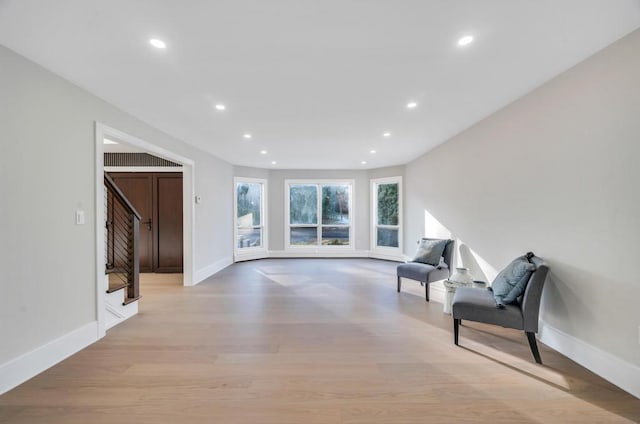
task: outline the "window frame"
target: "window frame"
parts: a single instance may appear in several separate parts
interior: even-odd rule
[[[403,259],[403,193],[402,176],[395,176],[375,179],[370,179],[371,195],[371,202],[370,215],[371,219],[370,238],[370,252],[372,256],[384,259]],[[378,225],[378,186],[386,184],[398,184],[398,225]],[[393,229],[397,229],[398,233],[398,247],[382,246],[377,246],[377,232],[378,228]]]
[[[355,195],[355,179],[286,179],[284,183],[284,238],[286,251],[301,250],[320,252],[325,251],[348,250],[355,250],[355,203],[354,199]],[[348,185],[350,190],[348,202],[349,212],[349,225],[329,224],[322,224],[322,187],[325,185]],[[315,185],[317,194],[317,224],[290,224],[290,187],[293,185]],[[349,227],[349,245],[322,245],[322,231],[323,227]],[[317,227],[317,244],[311,245],[291,245],[291,228],[306,228],[313,228]]]
[[[235,262],[254,259],[264,258],[268,256],[268,229],[267,225],[268,221],[267,212],[268,211],[267,204],[267,185],[268,181],[266,179],[243,177],[234,177],[233,184],[233,212],[234,216],[233,221],[233,232],[234,260]],[[238,185],[243,183],[252,184],[261,184],[260,226],[253,225],[252,228],[261,228],[261,246],[257,247],[248,247],[242,248],[238,246],[238,199],[237,193]]]

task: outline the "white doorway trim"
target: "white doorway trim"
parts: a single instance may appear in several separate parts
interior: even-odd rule
[[[96,235],[96,299],[98,330],[98,338],[104,337],[106,332],[105,323],[105,295],[102,285],[105,270],[104,229],[100,224],[104,219],[104,191],[103,187],[104,171],[104,152],[103,141],[105,137],[113,138],[157,156],[174,162],[182,164],[183,178],[183,282],[184,286],[194,286],[195,264],[195,211],[193,202],[194,196],[194,161],[190,159],[108,126],[99,122],[95,122],[96,168],[96,176],[95,180],[96,188],[95,211]]]

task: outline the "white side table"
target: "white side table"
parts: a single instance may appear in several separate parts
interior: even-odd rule
[[[452,303],[455,292],[458,287],[469,287],[481,289],[487,289],[487,284],[483,282],[479,281],[475,281],[469,284],[464,284],[450,281],[448,280],[443,280],[443,284],[446,290],[445,297],[445,301],[443,309],[443,312],[447,314],[452,314]]]
[[[445,296],[445,300],[443,308],[443,312],[446,314],[452,314],[452,303],[455,292],[458,287],[472,287],[472,283],[466,284],[450,281],[447,279],[442,282],[446,290]]]

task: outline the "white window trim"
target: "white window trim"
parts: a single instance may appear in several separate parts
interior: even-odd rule
[[[233,214],[234,212],[233,226],[234,262],[264,258],[268,257],[268,226],[267,228],[268,218],[267,213],[268,209],[267,204],[268,200],[267,193],[267,180],[263,179],[244,177],[234,177],[233,184]],[[261,226],[262,230],[261,241],[261,246],[257,247],[239,248],[237,241],[237,231],[238,227],[237,212],[237,187],[238,183],[262,184],[261,203]]]
[[[327,252],[346,251],[355,251],[355,228],[356,224],[355,219],[355,179],[285,179],[284,186],[285,207],[284,220],[284,229],[285,251]],[[351,190],[349,198],[349,217],[350,221],[349,228],[349,245],[335,246],[318,244],[309,246],[295,245],[291,245],[290,234],[290,185],[302,184],[317,185],[329,184],[334,185],[345,184],[350,186]],[[298,224],[292,226],[297,227],[318,227],[319,244],[321,241],[322,220],[319,212],[317,224]],[[318,204],[317,209],[321,211],[321,196],[319,195],[317,200]]]
[[[370,241],[370,257],[394,260],[404,259],[403,252],[403,193],[402,176],[398,176],[370,180],[371,194],[370,216],[371,218]],[[377,227],[397,228],[395,226],[377,225],[378,220],[377,201],[377,186],[383,184],[398,184],[398,211],[399,215],[398,220],[398,247],[377,246]]]

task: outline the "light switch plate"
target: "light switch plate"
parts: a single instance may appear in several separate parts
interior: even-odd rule
[[[76,210],[75,215],[75,221],[76,225],[84,225],[85,223],[85,214],[83,210]]]

